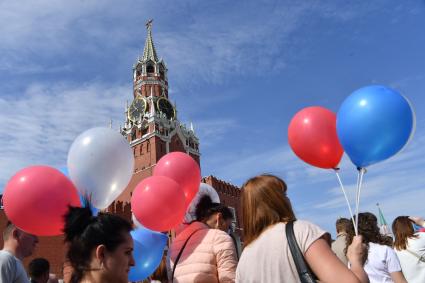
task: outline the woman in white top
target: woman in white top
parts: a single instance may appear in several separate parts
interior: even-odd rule
[[[237,269],[236,282],[246,283],[301,282],[286,239],[285,228],[287,222],[294,221],[294,231],[295,237],[306,262],[321,282],[337,283],[344,282],[368,282],[367,276],[363,269],[361,260],[366,247],[361,243],[361,237],[357,237],[349,248],[347,256],[352,263],[351,271],[342,263],[332,251],[329,244],[329,234],[317,226],[306,221],[296,221],[290,201],[286,195],[287,186],[280,178],[270,175],[262,175],[250,179],[242,186],[242,201],[244,237],[245,248],[242,253]]]
[[[425,232],[414,232],[413,223],[424,227],[425,223],[423,219],[418,217],[398,216],[394,221],[392,225],[392,229],[395,237],[394,248],[400,261],[401,267],[404,275],[409,283],[421,283],[425,282]]]
[[[368,251],[363,260],[365,262],[364,269],[368,275],[369,279],[371,283],[407,283],[407,282],[401,271],[401,267],[396,254],[387,238],[380,233],[376,216],[368,212],[358,214],[358,233],[363,236],[363,242],[367,245]],[[347,234],[347,244],[350,244],[352,239],[354,236],[354,228],[352,224]]]

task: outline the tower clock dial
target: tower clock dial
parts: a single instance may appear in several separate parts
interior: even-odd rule
[[[157,100],[157,107],[159,111],[165,114],[168,119],[174,119],[176,115],[175,110],[173,106],[170,102],[169,100],[164,97],[162,97]]]
[[[147,107],[147,103],[145,99],[141,96],[138,95],[133,101],[128,110],[128,118],[133,122],[137,121],[141,115],[142,116],[143,116],[145,112]]]

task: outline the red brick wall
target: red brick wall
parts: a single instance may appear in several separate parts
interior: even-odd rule
[[[118,198],[117,200],[123,202],[130,202],[131,195],[137,184],[146,178],[153,175],[154,167],[161,157],[163,157],[166,153],[166,143],[156,136],[154,136],[133,147],[133,150],[135,158],[135,164],[134,173],[129,184],[122,194]],[[169,151],[172,152],[178,151],[185,152],[183,143],[177,134],[171,138],[169,146]],[[199,165],[200,163],[199,156],[195,156],[191,155]],[[137,138],[141,138],[139,131],[137,131]],[[131,136],[127,137],[130,141]],[[154,131],[153,128],[148,131]]]

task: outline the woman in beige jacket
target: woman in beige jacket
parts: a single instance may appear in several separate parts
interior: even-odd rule
[[[229,208],[221,204],[212,203],[210,196],[202,196],[196,209],[196,215],[197,221],[193,222],[180,233],[173,242],[170,248],[170,264],[173,283],[195,283],[199,282],[206,283],[229,282],[234,282],[237,263],[235,246],[231,237],[224,231],[228,231],[232,221],[233,216]]]

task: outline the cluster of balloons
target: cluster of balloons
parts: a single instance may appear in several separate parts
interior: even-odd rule
[[[105,209],[121,194],[128,184],[133,173],[134,159],[130,144],[117,132],[108,128],[93,128],[84,132],[76,138],[69,150],[67,164],[68,170],[64,169],[60,171],[48,166],[33,166],[22,169],[13,176],[6,185],[3,195],[3,202],[6,215],[15,225],[26,232],[40,236],[53,236],[63,234],[64,220],[63,216],[67,211],[69,206],[80,206],[84,205],[83,199],[89,199],[92,211],[95,215],[99,209]]]
[[[16,173],[7,184],[3,196],[4,209],[9,219],[19,228],[29,233],[41,236],[53,236],[63,234],[64,216],[70,206],[80,206],[89,205],[94,215],[100,210],[107,208],[126,188],[133,174],[134,158],[131,147],[121,134],[109,128],[92,128],[79,135],[72,144],[68,154],[67,167],[60,170],[47,166],[31,166]],[[156,165],[153,176],[145,179],[136,186],[131,200],[132,210],[134,214],[133,221],[137,227],[131,234],[134,241],[134,253],[136,264],[131,270],[129,278],[133,281],[143,280],[153,272],[160,263],[168,236],[160,232],[170,230],[182,223],[186,213],[198,192],[201,178],[199,166],[189,155],[179,152],[174,152],[164,156]]]
[[[298,112],[291,121],[288,130],[288,138],[290,146],[296,155],[305,162],[317,167],[328,169],[336,169],[345,151],[357,168],[364,168],[368,166],[387,159],[399,152],[408,142],[412,138],[415,127],[415,115],[411,104],[405,97],[395,90],[384,86],[374,85],[359,89],[345,99],[337,114],[323,107],[307,107]]]
[[[201,177],[199,165],[187,154],[180,152],[172,152],[161,158],[156,165],[153,176],[147,178],[143,180],[138,184],[133,192],[131,199],[131,204],[133,216],[133,221],[138,228],[132,232],[134,243],[134,254],[136,265],[130,269],[129,279],[132,281],[139,281],[145,279],[157,268],[161,261],[168,236],[160,232],[171,230],[181,224],[188,206],[197,194]]]
[[[182,223],[186,210],[198,191],[201,178],[199,166],[193,158],[186,154],[181,152],[173,152],[166,155],[159,160],[154,170],[153,176],[145,179],[137,185],[132,195],[131,202],[132,211],[138,221],[145,227],[154,231],[162,232],[170,230]]]
[[[166,234],[150,230],[141,224],[133,212],[132,220],[137,228],[133,231],[131,233],[134,243],[134,256],[136,265],[130,269],[129,278],[130,281],[141,281],[147,278],[151,274],[152,274],[159,265],[162,259],[165,246],[168,238]],[[200,199],[203,195],[207,195],[211,197],[212,201],[218,203],[220,202],[219,196],[213,187],[204,183],[200,183],[198,191],[190,203],[186,211],[186,214],[184,218],[184,223],[179,222],[179,227],[175,229],[176,233],[183,227],[195,219],[195,209]],[[159,180],[165,177],[160,176]]]

